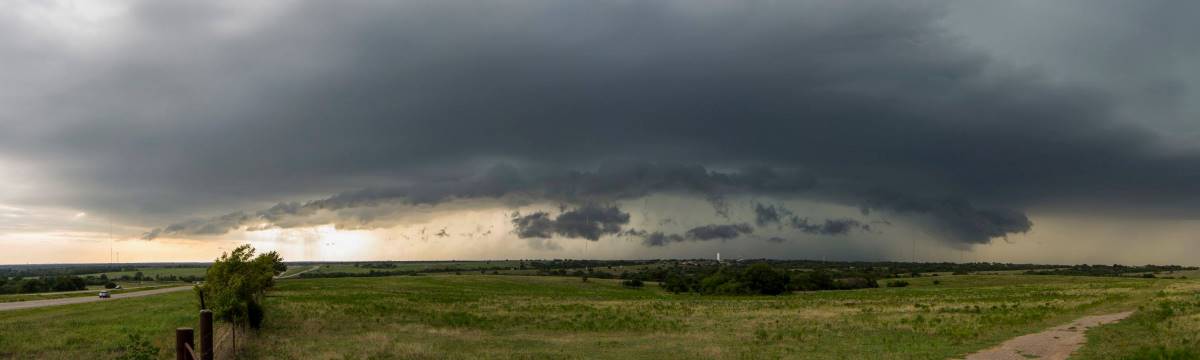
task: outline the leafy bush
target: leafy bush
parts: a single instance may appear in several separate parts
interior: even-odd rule
[[[910,284],[906,281],[902,280],[897,280],[893,281],[888,281],[886,285],[888,287],[906,287]]]
[[[638,279],[628,279],[630,280],[625,280],[621,282],[622,286],[629,288],[641,288],[644,286],[644,282]]]
[[[834,282],[834,287],[830,289],[817,289],[820,290],[847,290],[851,289],[874,288],[878,288],[878,283],[875,279],[867,277],[851,277],[849,278],[845,278],[839,279]]]
[[[133,333],[129,333],[122,346],[123,350],[123,354],[117,359],[124,360],[150,360],[157,359],[160,351],[155,347],[142,335]]]
[[[799,274],[792,277],[791,286],[792,290],[806,291],[827,290],[835,288],[834,280],[828,272],[821,270],[816,270],[810,272]]]
[[[758,263],[749,267],[742,273],[740,277],[748,289],[754,292],[765,295],[778,295],[788,290],[790,279],[787,274],[777,271],[767,264],[763,263]]]
[[[676,294],[684,292],[688,292],[692,290],[694,286],[692,283],[691,278],[677,272],[671,272],[659,285],[665,290]]]

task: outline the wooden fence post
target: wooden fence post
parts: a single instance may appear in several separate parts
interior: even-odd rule
[[[213,313],[209,310],[205,309],[200,311],[200,325],[199,329],[200,333],[200,354],[201,360],[214,360],[213,329]]]
[[[194,332],[192,328],[177,328],[175,333],[176,335],[175,343],[176,353],[176,360],[194,360],[191,349],[194,349]]]

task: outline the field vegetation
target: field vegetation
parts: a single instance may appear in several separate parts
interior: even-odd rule
[[[761,290],[744,292],[670,291],[666,283],[648,278],[652,274],[700,274],[716,264],[692,262],[587,263],[584,268],[533,266],[527,260],[502,270],[479,266],[473,269],[427,272],[398,267],[382,269],[367,267],[369,271],[408,271],[412,276],[350,277],[277,280],[269,292],[250,291],[251,299],[267,313],[260,329],[239,337],[240,358],[319,359],[457,358],[599,358],[603,359],[668,358],[941,359],[957,357],[1087,315],[1140,309],[1126,321],[1091,330],[1089,342],[1078,355],[1084,359],[1195,358],[1200,342],[1200,281],[1192,279],[1026,275],[1022,269],[1002,270],[1008,275],[934,275],[864,267],[791,268],[777,262],[760,265],[726,264],[723,273],[735,282]],[[116,301],[0,312],[0,358],[117,358],[147,344],[161,358],[171,358],[170,333],[177,326],[195,326],[199,305],[196,295],[185,292]],[[823,273],[836,282],[853,274],[882,273],[875,287],[832,291],[797,291],[796,280]],[[788,278],[780,295],[760,295],[773,285],[745,285],[757,278]],[[516,271],[529,275],[562,271],[568,276],[490,275]],[[288,272],[308,269],[312,266],[294,266]],[[612,279],[588,276],[608,272]]]
[[[617,280],[476,275],[439,275],[407,277],[313,279],[282,282],[265,302],[273,317],[243,350],[250,358],[444,358],[787,358],[938,359],[967,354],[1016,336],[1072,320],[1080,316],[1132,308],[1163,293],[1179,293],[1169,280],[1118,279],[1012,275],[992,276],[945,276],[910,279],[909,287],[798,293],[782,296],[707,296],[692,294],[673,294],[654,286],[631,290]],[[307,341],[319,336],[323,341]]]

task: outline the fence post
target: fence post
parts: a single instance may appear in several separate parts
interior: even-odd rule
[[[194,332],[192,328],[177,328],[175,333],[176,335],[175,343],[176,353],[176,360],[194,360],[191,352],[188,348],[194,348]]]
[[[213,315],[211,311],[206,309],[200,311],[200,325],[199,329],[200,333],[200,354],[201,360],[214,360],[213,329]]]

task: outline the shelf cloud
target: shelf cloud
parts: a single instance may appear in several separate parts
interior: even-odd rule
[[[870,224],[879,219],[912,224],[955,246],[979,245],[1037,229],[1031,211],[1189,219],[1200,216],[1200,150],[1185,145],[1200,129],[1186,122],[1200,106],[1194,94],[1200,45],[1152,37],[1110,45],[1142,50],[1128,81],[1075,81],[1109,75],[1114,65],[1072,54],[1009,46],[987,22],[964,22],[985,5],[926,2],[786,1],[411,1],[371,3],[301,2],[247,10],[237,1],[127,3],[82,34],[54,28],[13,13],[0,14],[0,78],[9,85],[0,92],[0,166],[23,170],[0,176],[0,205],[77,209],[140,230],[145,238],[219,238],[234,231],[336,225],[358,229],[384,228],[417,209],[488,201],[523,212],[510,220],[515,235],[552,251],[557,245],[528,239],[621,237],[635,227],[648,246],[735,239],[762,232],[764,239],[890,233]],[[629,203],[661,193],[703,199],[711,206],[676,218],[691,219],[675,228],[643,225]],[[1191,3],[1067,2],[1116,20],[1132,7],[1160,13]],[[1069,19],[1019,30],[1077,36],[1084,47],[1121,28],[1081,33]],[[861,217],[783,208],[787,201],[809,201],[862,209]],[[1170,16],[1145,31],[1197,33],[1194,22]],[[1150,104],[1145,91],[1171,101]],[[562,204],[560,213],[535,210]],[[1051,76],[1066,66],[1068,79]],[[1176,61],[1150,61],[1174,53]]]

